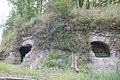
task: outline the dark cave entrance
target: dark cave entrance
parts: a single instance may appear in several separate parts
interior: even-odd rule
[[[95,54],[96,57],[110,57],[110,50],[109,46],[105,43],[100,41],[93,41],[95,42],[91,42],[91,46],[92,50]]]
[[[27,45],[20,47],[19,51],[21,55],[21,62],[22,62],[26,54],[30,52],[32,47],[30,44],[27,44]]]

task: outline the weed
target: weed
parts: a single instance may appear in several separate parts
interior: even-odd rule
[[[110,57],[110,55],[106,53],[98,53],[94,55],[97,57]]]
[[[118,73],[114,72],[111,70],[111,72],[103,72],[97,73],[93,71],[89,72],[88,74],[80,72],[81,73],[76,73],[70,70],[71,69],[66,69],[65,71],[61,71],[58,69],[52,70],[54,69],[47,71],[49,70],[47,70],[43,72],[36,70],[29,70],[26,68],[15,66],[12,65],[7,63],[4,61],[0,61],[0,74],[5,74],[3,75],[8,74],[6,75],[11,77],[16,76],[24,76],[24,77],[26,76],[30,76],[38,79],[39,80],[39,79],[54,80],[120,80],[120,75]]]

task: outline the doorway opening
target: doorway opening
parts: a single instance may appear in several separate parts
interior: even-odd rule
[[[19,51],[21,55],[21,62],[22,62],[26,54],[30,52],[32,47],[30,44],[26,44],[28,45],[22,46],[20,47]]]
[[[100,41],[93,41],[95,42],[91,42],[91,46],[92,50],[95,54],[96,57],[110,57],[110,50],[109,46],[105,43]]]

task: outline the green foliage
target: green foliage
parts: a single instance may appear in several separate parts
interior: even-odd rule
[[[93,71],[88,73],[88,74],[80,72],[81,73],[76,73],[70,70],[70,69],[63,71],[61,71],[57,69],[53,70],[54,69],[50,70],[51,69],[43,71],[38,70],[40,71],[36,70],[30,70],[26,68],[22,67],[18,66],[20,65],[15,66],[14,64],[14,66],[5,62],[0,61],[0,76],[4,76],[7,77],[5,76],[12,77],[19,77],[21,76],[26,77],[30,76],[28,77],[32,77],[38,80],[42,79],[51,80],[120,80],[120,74],[111,70],[111,72],[101,72],[97,73]]]
[[[65,54],[61,53],[56,52],[58,51],[52,50],[49,52],[48,58],[43,61],[44,66],[47,67],[53,67],[64,68],[68,66],[69,62],[68,59],[69,61],[69,57],[68,56],[70,55],[63,53]]]
[[[98,53],[94,55],[97,57],[109,57],[111,56],[107,53]]]
[[[92,0],[87,0],[83,2],[86,3],[82,5],[87,9],[89,9],[95,7],[103,7],[115,4],[119,4],[120,3],[119,0],[98,0],[100,1]]]
[[[0,45],[0,51],[4,51],[4,54],[8,54],[9,53],[13,50],[16,39],[16,37],[17,37],[21,34],[18,34],[20,31],[21,30],[27,26],[24,26],[22,25],[26,23],[24,18],[23,18],[19,15],[14,16],[13,14],[11,17],[10,16],[6,23],[6,27],[3,31],[2,39],[2,43]]]
[[[57,51],[53,50],[49,52],[49,57],[53,59],[57,59],[62,57],[61,56]]]
[[[23,67],[16,67],[12,65],[7,63],[8,62],[3,61],[0,61],[0,74],[6,74],[6,73],[11,75],[14,76],[19,76],[17,75],[21,76],[19,75],[25,76],[29,76],[38,77],[40,74],[40,72],[36,70],[37,71],[33,70],[29,70]],[[5,75],[8,76],[10,75]]]
[[[55,7],[56,5],[57,9],[58,7],[61,8],[65,8],[66,7],[70,9],[73,8],[84,8],[88,9],[96,7],[102,7],[111,5],[115,4],[119,4],[120,2],[119,0],[98,0],[100,1],[92,0],[61,0],[57,1],[59,0],[55,1],[57,0],[53,1]]]
[[[56,44],[54,45],[60,49],[65,50],[69,50],[67,51],[73,52],[77,51],[80,45],[81,44],[77,44],[79,41],[76,35],[69,31],[67,31],[67,30],[64,26],[60,26],[56,25],[59,27],[56,27],[56,31],[58,34],[58,39],[54,41],[56,42],[53,42]]]
[[[119,32],[120,27],[119,26],[119,22],[120,22],[118,18],[119,18],[119,5],[120,7],[119,3],[118,5],[112,5],[108,7],[103,8],[103,14],[101,14],[101,16],[96,17],[98,16],[91,14],[79,14],[73,16],[73,15],[71,12],[67,12],[67,15],[63,10],[60,14],[63,16],[59,17],[57,15],[57,22],[51,25],[54,28],[51,28],[50,33],[51,38],[54,38],[48,43],[41,43],[44,45],[40,46],[42,45],[39,46],[44,48],[45,49],[55,48],[65,50],[67,50],[71,52],[75,52],[79,50],[80,48],[80,43],[79,39],[78,39],[76,34],[75,34],[71,31],[67,30],[66,23],[74,25],[71,27],[80,27],[80,30],[85,33],[94,30],[99,30],[99,28],[101,28],[105,30],[109,29],[110,27],[113,28],[114,28],[115,25],[117,29]],[[0,51],[5,51],[5,53],[9,53],[12,49],[13,44],[12,41],[13,43],[17,34],[17,37],[20,33],[19,34],[17,33],[25,29],[25,27],[33,26],[32,27],[36,24],[37,26],[36,32],[38,32],[42,31],[41,27],[45,28],[44,27],[46,26],[38,26],[42,23],[46,23],[50,21],[53,17],[56,17],[56,15],[53,11],[53,13],[49,13],[49,15],[45,13],[43,16],[43,14],[33,18],[29,21],[28,21],[23,17],[20,16],[20,14],[16,14],[16,13],[14,10],[11,15],[7,21],[7,24],[5,25],[9,26],[4,30],[2,43],[1,44]],[[59,6],[64,4],[64,3],[57,1],[55,5],[53,6]],[[92,9],[92,12],[98,13],[100,12],[95,12],[97,11]],[[82,11],[82,8],[80,11],[81,13],[86,11],[87,12],[84,8],[85,11]],[[64,16],[64,12],[67,16],[65,18]],[[70,11],[69,7],[67,10]],[[55,9],[58,10],[60,9]],[[97,10],[100,11],[102,10]],[[104,11],[105,9],[105,13]],[[26,24],[27,22],[27,26]],[[67,26],[69,26],[68,24]],[[92,30],[90,30],[91,28]],[[48,39],[47,37],[46,39]],[[59,15],[59,12],[58,13]],[[107,27],[109,28],[106,28]],[[57,34],[54,34],[55,33]]]
[[[70,8],[74,8],[76,6],[76,2],[72,0],[58,0],[60,1],[55,1],[53,4],[53,6],[57,7],[58,9],[58,7],[61,8],[65,8],[66,7],[70,9]]]
[[[66,50],[70,52],[75,52],[79,50],[80,43],[79,45],[80,42],[76,35],[70,31],[68,31],[64,24],[61,22],[57,22],[59,23],[53,24],[53,27],[50,31],[49,29],[49,34],[47,35],[46,36],[50,35],[48,36],[50,37],[46,37],[45,40],[47,39],[48,42],[43,43],[39,43],[44,45],[40,45],[40,48],[45,49],[58,49],[66,51],[64,50]]]
[[[7,72],[5,71],[9,72],[13,70],[14,69],[12,65],[8,64],[4,61],[0,61],[0,72]]]
[[[59,65],[59,63],[58,63],[52,59],[57,59],[61,58],[62,54],[61,56],[57,51],[53,50],[52,49],[49,53],[48,59],[44,60],[44,66],[49,67],[58,67]]]
[[[84,60],[80,58],[78,59],[78,63],[80,66],[84,66],[85,64]]]
[[[12,49],[13,44],[12,43],[14,37],[16,32],[15,32],[8,27],[5,29],[4,30],[3,36],[2,39],[3,37],[2,42],[0,45],[1,47],[0,46],[0,51],[2,51],[6,54],[10,52]]]
[[[64,59],[67,64],[67,60],[69,56],[69,54],[65,53],[60,53],[54,50],[51,50],[49,53],[49,58],[52,59]]]
[[[112,72],[100,72],[102,73],[91,72],[93,73],[89,72],[88,74],[80,73],[75,73],[68,71],[67,72],[59,73],[60,72],[56,73],[54,74],[56,75],[52,74],[51,75],[50,80],[115,80],[113,79],[118,80],[120,79],[119,75],[115,72],[110,71]],[[58,77],[57,78],[55,77],[57,74]],[[54,77],[53,78],[53,76],[54,76]]]
[[[38,1],[40,0],[9,0],[9,2],[13,5],[14,9],[12,10],[16,13],[14,14],[21,15],[19,16],[26,18],[24,19],[29,20],[33,17],[40,12],[42,12],[43,2],[43,0]]]
[[[54,1],[52,4],[51,2],[50,9],[52,9],[56,14],[57,12],[57,14],[60,18],[65,19],[71,17],[73,15],[70,13],[71,9],[73,9],[75,6],[75,1],[70,0],[57,0],[58,1]],[[70,1],[71,3],[68,2]]]
[[[49,67],[58,67],[60,65],[58,63],[52,60],[46,59],[45,61],[44,59],[44,64],[43,62],[44,66]]]
[[[105,10],[103,13],[102,17],[107,18],[116,18],[120,19],[120,10],[119,12],[120,8],[120,4],[116,5],[109,5]]]

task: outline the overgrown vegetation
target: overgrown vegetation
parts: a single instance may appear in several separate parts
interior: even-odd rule
[[[110,57],[110,55],[106,53],[98,53],[94,55],[97,57]]]
[[[42,43],[44,44],[39,46],[43,49],[51,49],[49,48],[54,49],[58,49],[67,51],[74,52],[78,51],[79,49],[80,44],[79,43],[79,39],[77,39],[77,36],[73,33],[70,31],[69,31],[65,28],[63,23],[57,24],[59,23],[56,24],[55,23],[53,27],[50,31],[49,29],[50,33],[49,31],[45,38],[46,42],[47,43]],[[54,34],[55,33],[57,34]]]
[[[45,60],[44,61],[44,66],[47,67],[55,67],[63,69],[67,68],[70,64],[70,60],[69,62],[70,58],[69,60],[69,54],[64,53],[60,53],[54,50],[51,50],[49,53],[49,55],[47,59]]]
[[[112,72],[104,72],[98,73],[94,72],[84,73],[83,72],[77,73],[72,71],[68,69],[68,70],[66,69],[65,71],[61,71],[58,69],[46,70],[43,72],[44,71],[33,70],[29,70],[21,66],[22,67],[18,66],[14,66],[10,64],[8,64],[5,62],[0,62],[0,76],[5,76],[14,77],[22,77],[22,76],[26,77],[30,77],[40,80],[38,79],[53,80],[97,80],[95,79],[100,80],[120,80],[120,74],[113,71],[114,72],[110,71]],[[1,74],[2,72],[2,75]]]
[[[28,68],[23,68],[26,66],[22,67],[22,63],[21,66],[16,66],[9,64],[8,63],[4,61],[0,61],[0,74],[2,74],[1,77],[2,75],[6,76],[6,74],[10,74],[10,76],[14,76],[14,77],[19,75],[20,76],[32,76],[37,78],[40,74],[40,72],[36,70],[37,71],[31,70],[26,69]]]
[[[42,33],[44,33],[43,27],[44,28],[49,24],[51,29],[48,29],[47,35],[45,35],[42,37],[48,39],[43,41],[46,41],[43,43],[39,43],[40,48],[44,49],[55,48],[63,50],[67,50],[71,52],[78,52],[81,48],[80,49],[81,44],[79,43],[81,43],[77,36],[75,31],[81,31],[85,34],[81,34],[84,35],[90,32],[91,31],[101,31],[105,30],[108,31],[108,30],[113,32],[116,33],[116,29],[119,33],[119,21],[120,23],[119,16],[119,4],[114,5],[110,5],[107,7],[90,9],[75,9],[76,5],[76,2],[71,2],[70,4],[63,0],[57,1],[52,0],[54,1],[44,4],[48,7],[45,7],[42,4],[42,9],[44,7],[46,12],[49,12],[49,14],[43,13],[45,14],[39,13],[41,14],[34,13],[34,11],[35,9],[38,13],[39,11],[40,10],[36,10],[36,6],[32,6],[36,3],[39,4],[39,8],[41,8],[41,2],[35,1],[34,0],[29,3],[25,2],[22,1],[18,4],[17,4],[19,1],[20,0],[16,1],[11,0],[12,3],[17,7],[16,10],[19,9],[20,5],[23,4],[21,7],[25,7],[24,8],[23,10],[18,10],[17,12],[14,10],[13,10],[11,15],[6,24],[8,27],[4,30],[2,43],[1,44],[0,51],[4,52],[6,54],[13,50],[15,50],[14,49],[16,45],[20,44],[19,43],[15,44],[14,42],[18,42],[16,41],[20,40],[20,35],[23,36],[24,36],[25,31],[23,30],[27,30],[27,27],[32,27],[32,29],[31,34],[34,32],[39,35],[41,36],[39,31],[43,31]],[[26,14],[29,12],[23,12],[25,8],[26,11],[27,8],[34,8],[29,11],[32,12],[32,10],[34,14],[35,15],[30,17],[29,20],[22,16],[20,14],[22,11],[22,14]],[[42,24],[42,28],[38,26]],[[30,34],[30,31],[26,31],[26,33],[29,32]],[[29,17],[32,13],[29,15],[28,15]],[[31,6],[31,7],[28,6],[32,5]],[[40,42],[42,41],[40,40],[39,40]],[[25,6],[26,4],[26,7],[23,6]],[[45,19],[44,21],[42,20]],[[47,37],[50,36],[52,37]],[[14,46],[14,47],[10,47],[13,46]],[[18,38],[19,36],[19,40]]]
[[[116,72],[100,73],[91,72],[87,72],[93,70],[89,70],[89,68],[84,65],[84,60],[82,58],[78,59],[78,64],[80,69],[80,73],[76,73],[72,71],[67,67],[70,66],[69,54],[67,52],[71,53],[78,53],[78,52],[85,55],[84,59],[89,60],[90,60],[89,52],[90,48],[89,38],[88,34],[93,31],[98,32],[104,32],[108,31],[110,32],[119,34],[120,26],[120,10],[119,12],[120,7],[119,0],[117,2],[113,0],[107,0],[99,1],[98,3],[93,0],[94,1],[84,0],[69,0],[69,3],[64,0],[55,0],[48,2],[48,3],[43,0],[39,1],[40,0],[8,0],[13,4],[14,8],[12,12],[12,13],[7,21],[6,26],[8,26],[4,30],[2,42],[0,47],[0,51],[5,52],[2,54],[7,54],[16,49],[21,45],[22,39],[23,37],[27,37],[33,35],[36,39],[37,47],[40,47],[38,48],[44,50],[46,49],[51,50],[49,54],[47,59],[43,61],[44,67],[54,67],[58,68],[54,70],[54,68],[48,73],[47,71],[43,72],[36,70],[28,70],[25,68],[18,67],[20,68],[18,68],[6,63],[7,62],[0,62],[0,73],[4,74],[5,73],[6,73],[17,76],[17,75],[26,76],[31,76],[36,77],[38,78],[43,77],[47,80],[93,80],[118,80],[120,79],[120,75]],[[61,54],[53,50],[59,50],[66,51],[66,52],[65,54]],[[104,54],[97,54],[97,56],[103,57],[107,57],[109,56],[103,53]],[[60,69],[60,68],[64,69],[63,71],[57,70]],[[97,7],[98,8],[93,8],[93,7]],[[104,6],[106,7],[101,7]]]

